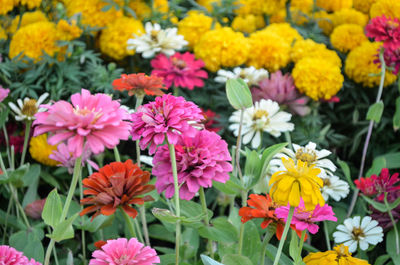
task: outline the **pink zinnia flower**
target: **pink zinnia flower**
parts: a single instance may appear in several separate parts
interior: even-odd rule
[[[387,65],[392,68],[392,70],[393,74],[397,75],[399,73],[400,69],[400,41],[397,45],[397,46],[393,44],[386,47],[384,51],[384,57],[386,65]]]
[[[3,88],[0,84],[0,103],[7,97],[10,91],[11,90]]]
[[[192,137],[185,134],[179,136],[178,140],[175,146],[178,176],[178,182],[181,186],[180,191],[180,198],[187,200],[191,200],[201,187],[212,187],[212,181],[216,181],[224,183],[229,179],[229,173],[233,169],[229,162],[231,159],[228,149],[227,143],[217,134],[206,130],[201,131],[196,131]],[[153,159],[154,166],[152,172],[157,178],[155,185],[159,193],[165,190],[166,197],[169,198],[174,195],[174,185],[169,150],[167,144],[158,149]]]
[[[269,79],[268,77],[260,81],[258,85],[251,88],[252,95],[255,102],[264,99],[270,99],[277,102],[280,105],[284,104],[288,106],[289,110],[293,113],[302,116],[306,115],[310,112],[310,108],[306,105],[309,99],[309,98],[305,96],[301,96],[295,87],[293,78],[288,72],[283,76],[281,70],[271,74]]]
[[[29,260],[28,258],[24,256],[22,252],[20,252],[15,249],[11,247],[6,245],[2,245],[1,247],[0,245],[0,264],[3,265],[42,265],[41,263],[37,262],[33,259]]]
[[[56,166],[67,168],[69,173],[72,174],[74,169],[76,159],[69,150],[66,144],[65,143],[61,143],[57,146],[57,150],[53,151],[53,153],[49,155],[49,159],[50,158],[61,163]],[[87,163],[93,168],[97,171],[99,169],[98,165],[90,159],[90,157],[92,153],[88,148],[84,148],[83,152],[82,153],[82,166],[84,166],[86,162]]]
[[[366,36],[372,38],[376,41],[381,41],[387,43],[395,43],[400,44],[400,22],[398,18],[388,18],[383,15],[383,16],[372,18],[369,23],[366,27]]]
[[[105,147],[110,148],[114,147],[122,140],[127,140],[129,137],[130,123],[123,120],[129,120],[129,115],[127,111],[120,107],[120,103],[109,96],[105,94],[99,94],[91,95],[88,90],[82,89],[81,94],[77,93],[71,96],[71,103],[62,100],[57,102],[52,105],[41,105],[48,110],[44,112],[39,112],[34,116],[37,118],[33,125],[36,125],[34,136],[49,132],[53,134],[48,140],[49,144],[54,145],[62,141],[67,141],[68,150],[72,153],[74,157],[78,157],[82,155],[84,147],[88,148],[95,154],[103,152]]]
[[[383,168],[379,176],[375,175],[370,176],[376,180],[374,181],[376,190],[378,193],[377,200],[380,201],[384,201],[384,195],[387,191],[387,193],[391,193],[396,191],[400,189],[400,185],[396,185],[399,183],[399,173],[396,173],[391,176],[388,169],[387,168]]]
[[[185,54],[177,53],[168,58],[165,54],[160,54],[155,57],[151,62],[151,66],[153,67],[152,75],[156,75],[164,78],[164,84],[169,88],[172,86],[186,88],[192,91],[196,87],[204,87],[204,82],[201,78],[208,78],[207,72],[201,69],[204,65],[204,62],[201,60],[196,60],[194,55],[188,52],[184,53]]]
[[[188,102],[182,97],[177,97],[170,95],[164,95],[161,97],[157,97],[154,102],[143,105],[138,108],[138,111],[132,114],[132,139],[137,140],[141,138],[140,143],[141,150],[144,150],[150,143],[149,153],[153,155],[158,145],[163,144],[166,135],[169,144],[176,144],[178,140],[178,136],[183,133],[192,136],[195,130],[190,124],[200,123],[204,118],[200,108],[192,102]]]
[[[90,260],[89,265],[151,265],[160,263],[160,260],[155,250],[151,247],[145,246],[141,243],[135,238],[131,238],[129,241],[125,238],[119,238],[114,240],[108,240],[107,243],[101,246],[101,250],[97,250],[92,253],[93,259]]]
[[[300,197],[300,204],[295,208],[293,217],[292,222],[298,230],[302,231],[306,229],[312,234],[318,233],[319,227],[315,222],[318,222],[328,220],[333,221],[337,221],[337,218],[333,215],[335,214],[332,209],[332,207],[326,204],[323,206],[317,205],[313,211],[306,211],[303,199]],[[289,212],[290,207],[289,203],[287,206],[283,206],[276,209],[275,213],[278,218],[283,218],[286,223]]]

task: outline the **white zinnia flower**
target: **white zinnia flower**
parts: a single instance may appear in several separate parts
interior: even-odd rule
[[[188,43],[182,35],[177,35],[177,28],[168,28],[163,30],[159,24],[155,23],[154,25],[150,22],[145,23],[145,29],[146,33],[140,36],[134,35],[136,37],[127,41],[128,47],[126,48],[130,50],[133,49],[137,51],[135,52],[142,53],[142,58],[151,58],[156,54],[161,52],[169,56],[173,55],[175,51],[183,48]]]
[[[264,69],[256,69],[256,68],[252,66],[247,68],[242,68],[238,67],[234,68],[233,71],[224,70],[222,69],[218,70],[217,75],[214,80],[217,82],[222,83],[226,83],[227,79],[241,78],[249,85],[247,86],[257,85],[262,80],[266,78],[268,78],[268,71]]]
[[[248,144],[251,140],[251,145],[254,149],[260,147],[263,132],[266,132],[275,137],[279,137],[282,132],[294,130],[294,124],[289,122],[291,118],[291,114],[280,110],[278,103],[268,99],[269,100],[262,99],[253,106],[244,110],[243,124],[242,129],[243,143]],[[233,113],[229,120],[232,124],[228,128],[233,131],[235,136],[238,136],[239,125],[240,121],[240,110]]]
[[[34,116],[37,112],[41,112],[45,110],[44,108],[38,108],[49,95],[48,93],[45,93],[40,96],[38,100],[34,99],[27,98],[27,96],[22,102],[22,99],[18,99],[17,102],[18,106],[14,103],[13,102],[9,102],[9,107],[13,110],[15,114],[15,118],[17,121],[28,120],[34,120]]]
[[[321,189],[322,195],[325,201],[327,201],[330,197],[336,201],[340,201],[342,199],[346,198],[349,193],[349,184],[345,181],[344,181],[338,178],[340,177],[334,175],[330,176],[325,174],[326,175],[319,175],[319,176],[323,181],[324,185]]]
[[[378,226],[378,222],[374,220],[369,216],[364,217],[361,221],[360,215],[355,217],[344,220],[344,225],[337,226],[337,231],[333,233],[334,241],[339,244],[343,243],[344,245],[349,247],[349,252],[356,252],[358,244],[361,250],[367,250],[369,244],[373,245],[377,245],[378,243],[383,241],[383,231],[382,227]]]
[[[305,146],[303,147],[294,143],[293,145],[294,153],[291,149],[285,148],[283,149],[282,153],[277,153],[271,161],[270,170],[272,174],[277,171],[284,170],[281,157],[288,158],[292,158],[296,164],[298,159],[299,160],[306,162],[310,165],[314,165],[321,170],[319,177],[325,176],[327,174],[331,176],[336,171],[336,167],[332,161],[326,158],[328,156],[332,153],[328,150],[324,149],[318,150],[316,148],[316,143],[310,142]]]

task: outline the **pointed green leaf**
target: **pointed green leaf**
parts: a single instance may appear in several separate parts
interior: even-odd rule
[[[237,254],[228,254],[223,257],[222,262],[223,264],[236,265],[253,265],[253,264],[250,259],[244,256]]]
[[[382,169],[385,168],[386,168],[386,162],[385,158],[381,156],[374,159],[371,168],[366,172],[366,176],[377,175],[379,175]]]
[[[396,235],[394,229],[394,228],[386,234],[386,251],[390,256],[391,257],[394,264],[396,265],[400,265],[400,256],[398,252],[397,254],[396,247]],[[397,225],[398,231],[400,227],[397,223]]]
[[[346,162],[343,161],[339,159],[337,159],[337,162],[340,166],[347,181],[352,189],[355,190],[356,188],[355,184],[353,182],[352,177],[351,179],[351,174],[350,169]]]
[[[242,79],[238,78],[239,79],[229,79],[226,83],[226,92],[228,100],[232,106],[234,108],[238,110],[248,108],[253,106],[253,103],[251,94],[250,90],[248,86]]]
[[[53,231],[48,237],[53,239],[57,242],[59,242],[63,240],[73,238],[74,236],[74,230],[72,226],[72,222],[78,217],[79,213],[76,213],[76,214],[69,218],[63,221],[57,225],[55,226]]]
[[[387,208],[385,204],[377,202],[370,198],[364,195],[361,195],[364,200],[368,203],[372,205],[373,207],[381,212],[387,212]]]
[[[204,265],[225,265],[223,264],[218,262],[207,256],[202,254],[203,255],[200,255],[202,261]]]
[[[400,127],[400,98],[399,96],[396,100],[396,105],[395,103],[396,107],[395,112],[393,118],[393,127],[396,132]]]
[[[383,102],[381,101],[370,106],[368,111],[367,114],[367,120],[372,120],[377,123],[379,123],[383,112],[384,106]]]
[[[267,171],[269,164],[271,160],[277,153],[281,152],[284,147],[289,143],[285,142],[283,143],[281,143],[273,145],[265,149],[264,151],[261,159],[263,166],[262,165],[261,176],[259,177],[264,177],[267,175]]]
[[[42,212],[42,218],[46,224],[54,228],[57,226],[60,221],[60,219],[62,212],[62,205],[60,197],[58,194],[56,189],[53,189],[48,196]]]

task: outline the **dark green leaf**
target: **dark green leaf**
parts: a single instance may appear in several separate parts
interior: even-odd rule
[[[368,203],[372,205],[373,207],[381,212],[387,212],[387,208],[385,204],[377,202],[370,198],[364,195],[361,195],[364,200]]]
[[[238,232],[236,228],[228,221],[226,217],[220,217],[213,219],[211,222],[212,226],[203,226],[199,228],[199,232],[200,236],[219,242],[236,242],[238,238]]]
[[[384,265],[390,258],[391,257],[387,254],[384,255],[380,256],[376,259],[376,260],[374,264],[375,265]]]
[[[343,161],[339,159],[337,159],[337,162],[340,166],[346,179],[350,186],[353,190],[357,188],[356,187],[352,180],[351,175],[350,169],[346,162]]]
[[[218,262],[207,256],[202,254],[203,255],[200,255],[202,261],[204,265],[225,265],[223,264]]]
[[[370,169],[366,172],[366,176],[370,176],[376,174],[374,175],[379,175],[382,169],[386,167],[386,162],[385,158],[381,156],[382,157],[378,157],[375,159],[374,160]]]
[[[289,143],[285,142],[283,143],[281,143],[273,145],[265,149],[264,151],[261,159],[263,166],[262,165],[261,176],[259,177],[265,177],[267,174],[268,165],[269,165],[271,159],[285,147]]]
[[[251,221],[249,221],[245,223],[244,232],[243,247],[242,254],[250,259],[254,264],[258,264],[259,259],[260,259],[262,243],[260,239],[260,235],[257,226]]]
[[[396,237],[395,230],[393,229],[387,233],[386,238],[386,250],[387,252],[390,256],[392,260],[395,265],[400,265],[400,257],[399,253],[396,252]],[[397,223],[397,225],[398,231],[400,227]]]
[[[379,123],[383,112],[384,106],[383,102],[381,101],[370,106],[368,110],[366,119],[368,120],[372,120],[377,123]]]
[[[393,116],[393,127],[396,132],[400,127],[400,98],[399,96],[396,100],[396,108],[395,112]]]

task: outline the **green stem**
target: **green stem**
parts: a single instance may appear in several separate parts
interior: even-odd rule
[[[115,159],[117,162],[121,162],[121,160],[119,152],[117,146],[115,146],[113,150],[114,150],[114,153]]]
[[[85,230],[83,229],[81,229],[81,238],[82,250],[83,260],[83,264],[86,265],[86,245],[85,234]],[[79,178],[79,182],[80,200],[84,199],[83,198],[83,189],[82,178],[82,174],[80,174]],[[83,226],[84,219],[83,215],[81,218],[82,226]],[[82,211],[83,207],[81,204],[81,209]]]
[[[140,228],[137,218],[134,218],[134,222],[135,228],[137,232],[138,238],[141,243],[144,243],[144,241],[142,233],[140,229]]]
[[[236,144],[236,154],[235,152],[236,166],[237,172],[239,176],[241,182],[241,186],[244,187],[244,181],[242,173],[240,166],[240,156],[241,140],[241,136],[243,121],[244,113],[244,109],[241,109],[238,133]],[[244,225],[242,222],[240,230],[239,239],[238,251],[239,255],[242,253],[243,242],[244,234]],[[246,206],[247,198],[247,194],[246,190],[241,192],[242,202],[242,207]]]
[[[68,193],[63,209],[60,219],[60,222],[64,221],[67,215],[72,199],[73,195],[74,195],[77,183],[80,178],[81,173],[82,169],[82,163],[81,165],[82,160],[82,156],[81,156],[77,158],[75,162],[73,175]],[[44,265],[49,265],[51,252],[53,247],[54,247],[55,243],[53,239],[52,238],[47,248],[46,255]]]
[[[239,236],[239,242],[238,251],[239,255],[241,255],[243,247],[244,233],[245,224],[243,223],[241,223],[240,231]],[[242,207],[245,207],[247,204],[247,191],[242,191],[241,198],[242,196]]]
[[[268,244],[270,240],[274,234],[276,229],[273,229],[268,226],[267,230],[264,236],[262,247],[262,251],[260,261],[261,259],[260,265],[265,265],[265,259],[266,251]]]
[[[324,232],[327,246],[328,251],[329,250],[331,250],[331,246],[329,234],[328,229],[327,223],[325,220],[323,223]]]
[[[179,97],[179,88],[175,86],[173,86],[173,95],[177,97],[178,95]]]
[[[24,141],[22,154],[20,164],[20,166],[24,164],[25,160],[29,138],[31,126],[32,125],[32,121],[28,120],[25,125],[26,125],[25,130]]]
[[[284,229],[281,240],[280,240],[278,248],[275,259],[273,265],[277,265],[279,263],[280,257],[282,253],[283,247],[286,240],[287,235],[292,219],[294,212],[295,207],[291,206],[289,212],[288,216]]]
[[[7,156],[10,167],[11,167],[11,160],[10,149],[9,142],[8,133],[6,127],[7,126],[3,126],[3,132],[5,140],[6,148]]]
[[[285,137],[285,138],[288,143],[289,148],[293,151],[293,148],[291,138],[290,133],[291,132],[287,131],[285,133],[284,131]]]
[[[202,186],[199,191],[200,199],[204,216],[204,222],[207,227],[209,226],[209,220],[207,204],[206,202],[204,189]],[[214,258],[214,254],[212,244],[213,246],[212,240],[208,239],[207,242],[207,247],[211,258]]]
[[[305,240],[306,230],[303,230],[301,236],[301,238],[299,244],[299,255],[297,255],[301,257],[303,246]]]
[[[170,154],[171,164],[174,182],[174,189],[175,205],[176,215],[179,219],[180,216],[180,206],[179,191],[179,187],[177,171],[176,157],[175,153],[175,149],[174,145],[170,144],[167,139],[167,141],[168,145]],[[181,228],[180,219],[176,223],[176,230],[175,251],[176,257],[175,264],[178,265],[179,263],[179,250],[180,246]]]
[[[396,252],[397,255],[399,255],[400,253],[399,234],[397,227],[396,221],[395,221],[389,206],[389,204],[387,200],[387,192],[385,192],[384,202],[388,211],[387,211],[392,222],[395,234]]]
[[[151,246],[150,243],[149,234],[147,225],[146,214],[146,210],[144,205],[141,205],[139,208],[140,212],[141,222],[142,222],[142,226],[145,242],[147,246]]]
[[[132,219],[121,207],[120,209],[121,211],[126,223],[128,224],[128,229],[130,233],[131,237],[135,237],[136,238],[137,236],[135,230],[134,225],[132,221],[133,217]]]

